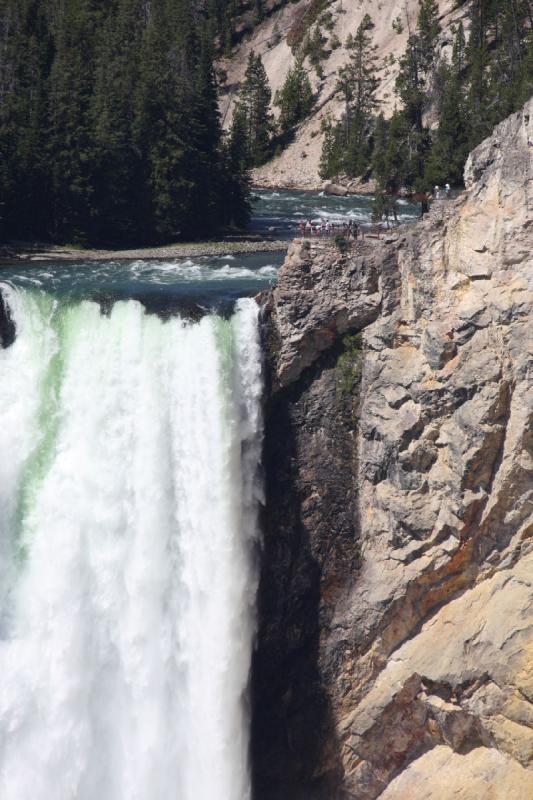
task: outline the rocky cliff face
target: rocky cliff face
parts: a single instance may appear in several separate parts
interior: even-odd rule
[[[505,122],[471,156],[466,169],[466,191],[457,201],[437,203],[426,220],[379,241],[370,239],[345,256],[329,245],[294,243],[273,293],[266,300],[263,318],[271,384],[267,410],[265,549],[260,595],[259,644],[254,667],[254,758],[258,798],[349,798],[353,800],[418,800],[456,798],[531,798],[533,794],[533,298],[533,101]]]

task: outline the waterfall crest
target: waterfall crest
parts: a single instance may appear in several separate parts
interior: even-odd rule
[[[14,343],[0,355],[0,797],[15,800],[245,800],[250,797],[246,696],[252,645],[256,583],[253,560],[260,489],[256,478],[261,446],[261,365],[256,303],[241,299],[229,321],[210,314],[194,325],[175,317],[164,322],[134,301],[116,303],[107,317],[94,302],[59,303],[48,294],[7,288],[5,294],[17,331]]]

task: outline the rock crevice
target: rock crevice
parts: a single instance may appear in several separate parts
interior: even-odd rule
[[[265,555],[260,594],[260,628],[256,658],[254,751],[257,797],[337,797],[349,800],[452,798],[459,784],[462,798],[533,796],[533,614],[533,381],[533,212],[533,102],[508,119],[471,155],[466,168],[466,191],[456,201],[437,203],[425,221],[380,240],[369,239],[345,256],[332,245],[293,244],[277,285],[265,302],[264,327],[270,385],[267,412]],[[427,783],[436,770],[440,777],[430,790]],[[465,778],[461,785],[451,773],[459,769]],[[480,785],[490,785],[492,794],[479,794]],[[352,336],[361,334],[354,356]],[[348,362],[348,382],[341,380]]]

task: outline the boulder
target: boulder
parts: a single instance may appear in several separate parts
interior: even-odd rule
[[[333,183],[326,183],[323,188],[324,194],[336,196],[345,197],[349,194],[348,188],[342,185]]]

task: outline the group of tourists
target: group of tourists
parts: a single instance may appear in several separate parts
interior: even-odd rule
[[[329,219],[320,218],[313,220],[301,220],[298,225],[301,237],[325,237],[341,235],[348,241],[357,242],[359,238],[364,241],[365,235],[364,227],[354,221],[334,222]],[[421,202],[421,214],[428,213],[431,200],[442,200],[451,198],[451,185],[447,182],[442,190],[440,186],[435,185],[432,193],[426,192],[418,192],[411,196],[411,202]],[[370,227],[372,231],[376,231],[379,239],[379,225]]]
[[[354,221],[344,222],[333,222],[328,219],[321,219],[317,220],[299,221],[299,229],[302,237],[307,236],[316,236],[321,237],[325,236],[342,235],[348,240],[357,241],[359,237],[364,240],[364,229]]]
[[[446,183],[444,190],[441,189],[440,186],[436,185],[433,190],[433,198],[436,200],[446,199],[450,198],[451,194],[451,188],[449,183]]]

